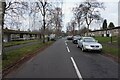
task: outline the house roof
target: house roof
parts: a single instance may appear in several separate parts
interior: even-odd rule
[[[120,26],[116,27],[110,29],[106,29],[108,30],[119,29],[120,29]],[[103,29],[99,30],[89,31],[92,32],[102,31],[106,31]]]
[[[13,30],[7,29],[3,29],[4,34],[5,33],[12,34],[40,34],[40,32],[31,32],[25,31]]]

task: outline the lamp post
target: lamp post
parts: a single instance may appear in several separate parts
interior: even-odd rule
[[[112,44],[112,33],[110,33],[111,42]]]

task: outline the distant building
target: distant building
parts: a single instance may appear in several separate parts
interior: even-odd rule
[[[22,31],[16,30],[4,29],[3,32],[4,36],[3,34],[3,41],[6,42],[17,40],[25,40],[38,39],[41,37],[41,33],[39,32],[34,32]]]
[[[107,37],[112,36],[118,36],[120,31],[120,26],[116,27],[115,27],[111,29],[107,29],[107,35],[106,34],[106,30],[98,30],[90,31],[88,34],[89,36],[109,36]]]

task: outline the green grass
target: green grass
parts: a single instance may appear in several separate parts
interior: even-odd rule
[[[0,60],[0,72],[2,69],[2,60]]]
[[[3,47],[8,47],[18,45],[27,43],[31,42],[35,42],[39,40],[26,40],[24,41],[13,41],[2,44],[5,46]]]
[[[46,42],[45,44],[41,42],[40,42],[37,44],[36,44],[29,46],[25,47],[15,50],[10,51],[5,53],[7,57],[8,58],[2,61],[3,62],[2,66],[4,70],[5,68],[13,63],[14,63],[19,60],[23,57],[39,49],[40,48],[44,47],[45,46],[53,43],[51,40],[50,42]]]
[[[103,45],[103,52],[107,54],[112,54],[110,55],[117,56],[117,58],[119,53],[118,52],[118,48],[114,48],[111,46]]]
[[[118,53],[118,46],[117,48],[118,44],[119,40],[118,42],[118,37],[114,37],[116,36],[112,37],[112,41],[117,41],[117,42],[112,42],[112,44],[106,45],[108,44],[104,44],[110,42],[111,40],[111,38],[109,37],[95,37],[95,39],[99,41],[103,46],[103,52],[106,54],[110,54],[114,56],[117,56],[117,58],[119,54]]]
[[[95,39],[102,43],[107,43],[111,41],[111,37],[95,37]],[[113,36],[112,39],[112,41],[117,41],[118,43],[118,37]]]

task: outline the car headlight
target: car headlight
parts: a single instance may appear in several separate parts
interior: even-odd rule
[[[102,45],[99,46],[102,48]]]

